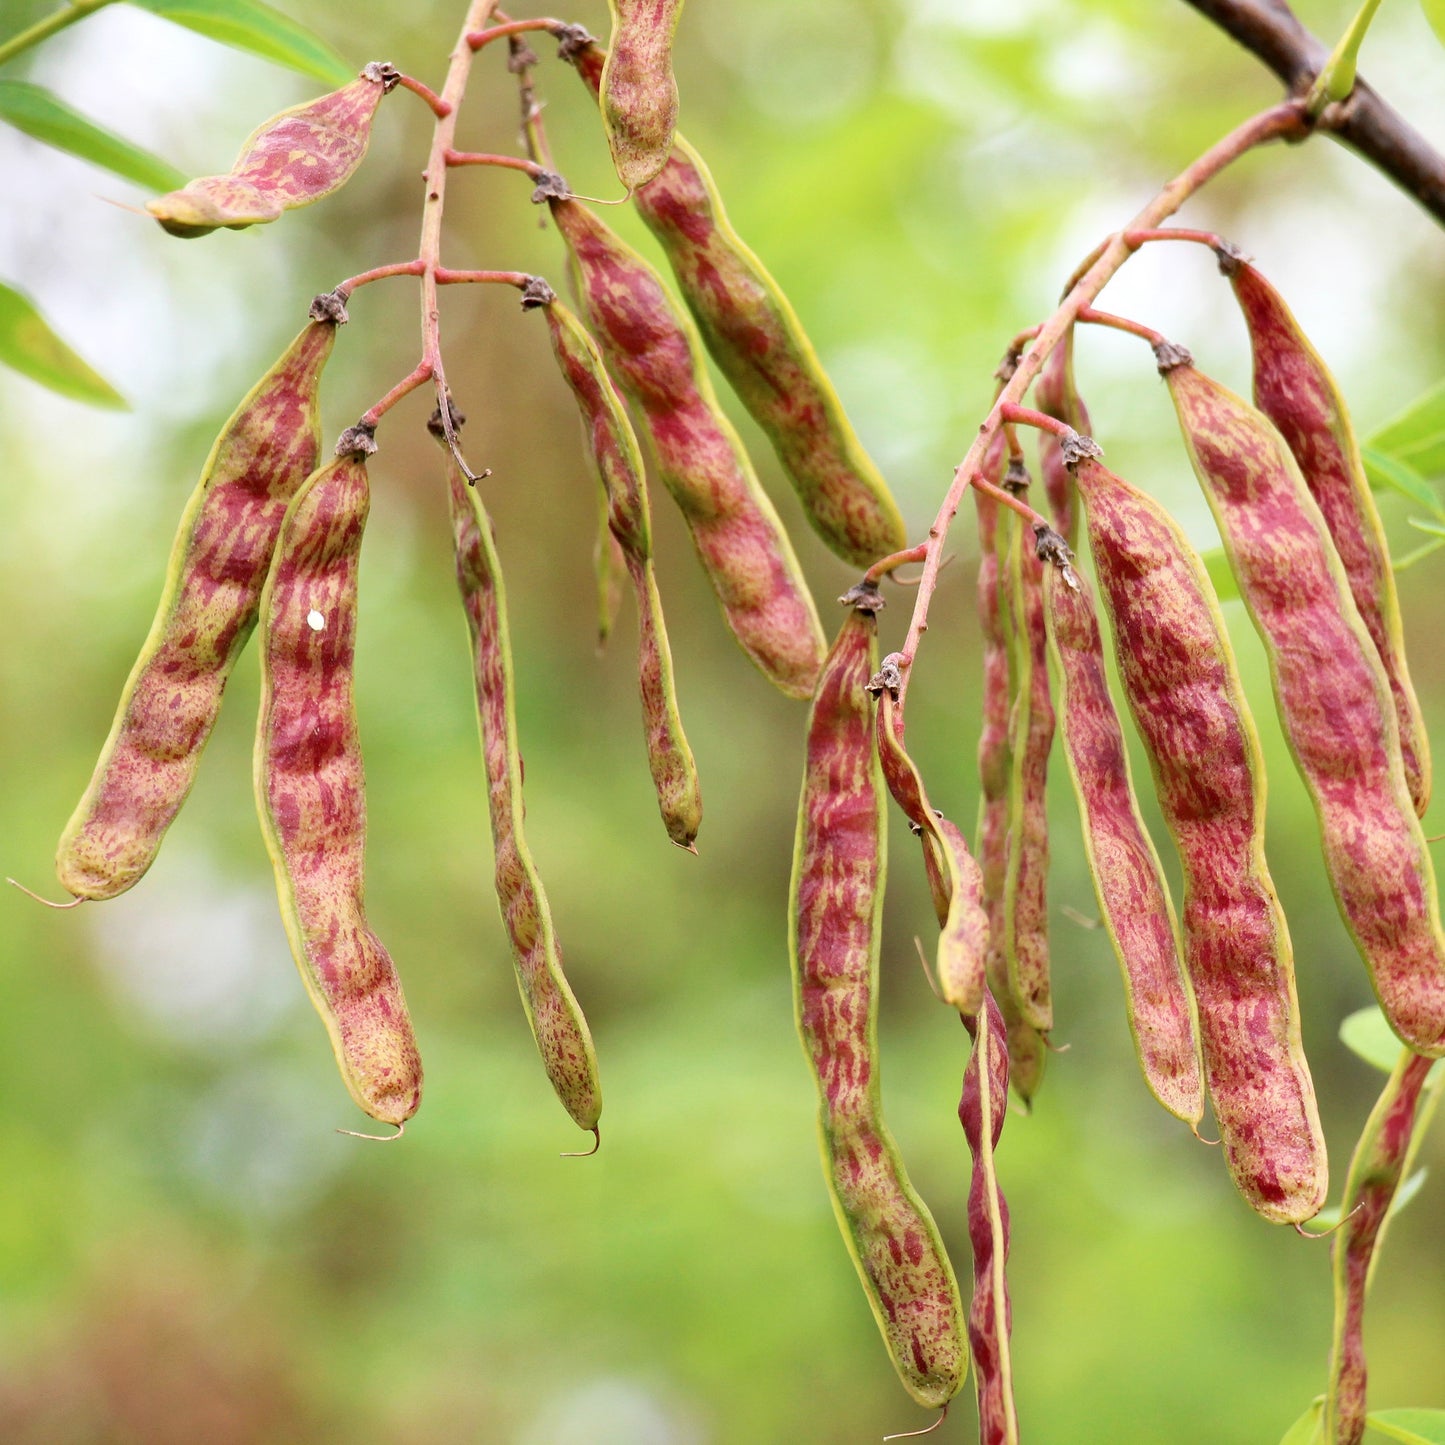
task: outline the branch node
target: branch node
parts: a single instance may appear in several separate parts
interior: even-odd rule
[[[904,657],[902,653],[895,652],[887,655],[883,660],[879,669],[865,686],[865,690],[876,697],[886,690],[894,700],[897,700],[902,684],[901,667]]]
[[[579,55],[597,44],[596,38],[581,24],[569,24],[555,33],[558,44],[558,59],[568,63],[574,63]]]
[[[374,454],[377,450],[375,439],[375,426],[359,423],[344,430],[339,437],[334,450],[337,457],[356,456],[366,457]]]
[[[1103,450],[1093,438],[1071,430],[1060,439],[1060,453],[1066,468],[1071,471],[1084,459],[1097,459],[1103,455]]]
[[[316,321],[328,321],[338,326],[347,324],[349,317],[345,304],[345,298],[338,289],[331,292],[317,294],[312,300],[309,310],[310,319]]]
[[[520,302],[521,308],[525,311],[549,305],[556,299],[556,292],[542,276],[530,275],[522,289]]]
[[[360,73],[361,77],[383,86],[383,93],[390,93],[401,81],[401,71],[391,62],[372,61],[365,65]]]
[[[882,610],[887,604],[877,584],[865,579],[856,584],[837,599],[840,605],[853,607],[855,611],[874,614]]]
[[[1193,362],[1192,355],[1185,347],[1166,340],[1162,340],[1152,345],[1159,373],[1163,374],[1182,366],[1192,366]]]
[[[542,171],[537,178],[537,183],[530,197],[533,204],[539,204],[554,199],[562,200],[571,198],[573,194],[564,179],[558,172]]]

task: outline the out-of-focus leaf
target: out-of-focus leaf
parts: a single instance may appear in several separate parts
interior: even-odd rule
[[[348,64],[331,46],[308,29],[260,0],[131,0],[137,6],[229,46],[249,52],[337,87],[354,78],[357,68]]]
[[[1290,1427],[1281,1440],[1280,1445],[1320,1445],[1324,1400],[1322,1396],[1316,1398],[1307,1409]]]
[[[1348,1048],[1366,1062],[1387,1074],[1393,1071],[1404,1046],[1392,1030],[1377,1006],[1369,1006],[1346,1017],[1340,1025],[1339,1036]]]
[[[1441,42],[1445,45],[1445,0],[1420,0],[1421,6],[1427,20]]]
[[[1403,1210],[1419,1192],[1428,1177],[1428,1169],[1422,1169],[1415,1172],[1399,1186],[1391,1202],[1388,1213],[1392,1217]]]
[[[1367,1426],[1392,1440],[1402,1442],[1406,1445],[1445,1445],[1445,1410],[1402,1408],[1369,1413],[1367,1417]]]
[[[22,132],[50,146],[79,157],[150,190],[172,191],[185,183],[186,176],[160,158],[91,122],[41,86],[21,81],[0,78],[0,117]]]
[[[96,406],[124,410],[128,404],[113,387],[56,335],[30,300],[18,291],[0,283],[0,361],[59,394]]]
[[[1428,476],[1445,472],[1445,380],[1431,388],[1367,439],[1368,448],[1399,458],[1408,463],[1419,473]]]
[[[1389,488],[1399,492],[1437,516],[1445,516],[1438,493],[1413,466],[1396,456],[1372,447],[1364,447],[1362,451],[1362,459],[1370,485],[1378,490]]]
[[[1407,519],[1408,523],[1417,530],[1432,536],[1445,537],[1445,522],[1412,517]]]
[[[1224,549],[1220,547],[1209,550],[1202,555],[1209,578],[1220,601],[1239,600],[1240,594],[1237,582]]]

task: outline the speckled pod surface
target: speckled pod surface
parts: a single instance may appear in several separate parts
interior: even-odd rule
[[[604,124],[618,177],[630,192],[652,178],[663,165],[671,148],[678,110],[678,93],[672,67],[672,44],[684,0],[608,0],[613,25],[608,55],[602,72],[600,98]]]

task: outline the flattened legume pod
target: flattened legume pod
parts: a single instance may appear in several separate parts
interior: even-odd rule
[[[311,475],[286,510],[261,605],[262,693],[255,756],[255,784],[262,831],[274,868],[283,921],[302,978],[328,1030],[346,1085],[359,1106],[376,1119],[399,1125],[417,1111],[422,1083],[421,1065],[399,979],[388,953],[365,921],[364,900],[365,783],[352,693],[359,555],[370,499],[364,455],[347,452]]]
[[[1284,734],[1318,814],[1327,873],[1344,921],[1358,947],[1385,1015],[1400,1037],[1419,1052],[1445,1054],[1445,946],[1433,868],[1406,781],[1399,748],[1394,699],[1379,656],[1353,602],[1347,579],[1324,522],[1280,434],[1261,413],[1189,364],[1174,348],[1160,359],[1192,462],[1213,513],[1245,603],[1265,646]]]
[[[931,1215],[912,1187],[882,1116],[876,1033],[878,972],[886,863],[886,808],[866,687],[877,651],[872,613],[851,610],[825,663],[810,714],[790,895],[789,936],[797,1027],[820,1096],[820,1139],[835,1213],[895,1368],[908,1392],[923,1406],[940,1407],[957,1392],[967,1368],[963,1315],[956,1280]]]
[[[1386,672],[1394,702],[1407,781],[1417,814],[1424,814],[1430,796],[1431,770],[1428,738],[1407,669],[1398,601],[1385,538],[1345,403],[1332,376],[1280,296],[1253,266],[1225,255],[1220,263],[1231,281],[1249,329],[1253,351],[1255,403],[1283,435],[1322,514],[1349,581],[1351,594]]]
[[[1162,506],[1087,457],[1075,465],[1100,587],[1110,614],[1121,681],[1149,760],[1161,811],[1179,852],[1185,885],[1182,918],[1185,963],[1198,1005],[1206,1077],[1231,1174],[1242,1195],[1258,1213],[1275,1222],[1299,1222],[1319,1212],[1327,1186],[1326,1156],[1312,1083],[1302,1047],[1289,932],[1265,862],[1263,836],[1265,780],[1258,745],[1217,601],[1202,561]]]
[[[974,1256],[974,1287],[968,1319],[980,1429],[978,1438],[987,1445],[1017,1445],[1019,1434],[1013,1390],[1010,1344],[1011,1308],[1005,1272],[1009,1247],[1009,1211],[997,1177],[995,1157],[1006,1113],[1010,1077],[1005,1022],[991,994],[985,992],[983,1009],[979,1017],[961,1016],[974,1045],[965,1071],[958,1113],[974,1162],[968,1200],[968,1228]]]
[[[1119,964],[1125,989],[1127,1014],[1145,1081],[1164,1108],[1194,1126],[1202,1118],[1204,1102],[1196,1021],[1179,954],[1176,919],[1156,849],[1139,814],[1124,739],[1108,687],[1100,631],[1087,584],[1070,566],[1066,554],[1046,553],[1043,538],[1038,549],[1045,558],[1043,593],[1049,645],[1059,683],[1059,719],[1061,736],[1080,811],[1084,846],[1102,918]]]
[[[737,434],[718,407],[694,327],[677,310],[653,269],[577,200],[549,196],[554,218],[575,262],[587,315],[619,385],[636,407],[642,428],[650,439],[661,478],[683,513],[699,556],[738,643],[772,682],[791,697],[810,697],[826,649],[815,608],[790,543],[774,509],[760,487]]]
[[[673,39],[684,0],[608,0],[612,21],[612,35],[601,79],[601,110],[618,177],[630,192],[651,179],[663,165],[671,148],[678,109],[678,96],[671,58]]]
[[[1047,358],[1034,385],[1035,403],[1039,410],[1063,422],[1081,435],[1093,435],[1089,415],[1075,385],[1073,359],[1074,328],[1070,327]],[[1039,434],[1040,470],[1055,527],[1071,549],[1076,544],[1079,521],[1078,499],[1072,475],[1064,460],[1060,438],[1050,431],[1041,430]]]
[[[1363,1334],[1365,1300],[1377,1243],[1419,1134],[1438,1099],[1438,1086],[1430,1086],[1436,1097],[1419,1108],[1432,1060],[1404,1050],[1363,1129],[1351,1162],[1342,1198],[1342,1222],[1332,1244],[1334,1315],[1329,1387],[1326,1393],[1324,1439],[1332,1445],[1359,1445],[1365,1432],[1367,1371]]]
[[[674,690],[672,661],[651,558],[650,520],[640,452],[633,431],[595,345],[575,316],[555,298],[544,306],[555,357],[581,411],[590,455],[608,498],[607,516],[610,533],[620,547],[634,587],[639,615],[639,673],[649,761],[665,826],[671,841],[690,851],[701,823],[702,804],[695,763],[682,727]]]
[[[228,174],[195,178],[184,187],[147,203],[146,208],[170,234],[185,238],[199,237],[221,227],[239,229],[276,220],[285,211],[312,203],[339,189],[357,169],[368,148],[371,126],[380,100],[400,79],[394,67],[373,61],[348,86],[273,116],[251,134]]]
[[[521,998],[545,1068],[560,1101],[579,1128],[595,1131],[602,1107],[595,1051],[586,1020],[566,978],[547,898],[525,838],[521,756],[515,720],[513,673],[504,585],[490,520],[476,488],[466,482],[451,450],[446,450],[446,464],[458,583],[469,628],[494,851],[495,886],[502,920],[508,934]]]
[[[153,863],[166,831],[190,791],[234,662],[253,630],[280,526],[289,500],[316,466],[320,447],[318,397],[320,373],[335,340],[336,319],[313,320],[244,399],[220,433],[183,514],[171,552],[165,585],[150,632],[125,686],[113,725],[88,787],[60,840],[56,869],[62,886],[79,898],[108,899],[132,887]]]

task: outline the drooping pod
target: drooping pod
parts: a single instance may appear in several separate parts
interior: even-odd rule
[[[1149,760],[1161,811],[1180,855],[1184,886],[1182,917],[1185,964],[1196,999],[1207,1081],[1230,1172],[1243,1196],[1265,1219],[1300,1222],[1319,1212],[1327,1186],[1327,1164],[1314,1091],[1302,1047],[1289,932],[1265,862],[1263,832],[1265,779],[1258,744],[1217,600],[1202,562],[1167,511],[1087,455],[1074,465],[1101,591],[1110,615],[1121,682]]]
[[[346,1085],[359,1106],[376,1119],[399,1125],[417,1111],[422,1083],[421,1066],[399,979],[389,954],[367,924],[364,903],[365,782],[352,692],[359,554],[370,502],[364,451],[347,451],[311,475],[286,510],[260,609],[262,693],[255,756],[255,785],[262,831],[274,868],[283,921],[302,978],[328,1030]]]
[[[605,649],[619,614],[627,569],[625,556],[608,523],[610,505],[606,492],[599,484],[598,497],[599,501],[597,531],[593,554],[597,607],[598,647],[599,653]]]
[[[835,1213],[895,1368],[908,1392],[922,1405],[939,1408],[956,1393],[968,1368],[963,1316],[957,1285],[935,1224],[910,1183],[882,1116],[876,1033],[879,952],[886,866],[886,799],[874,744],[870,700],[865,688],[876,658],[876,625],[870,610],[851,610],[825,663],[810,714],[790,895],[789,936],[797,1027],[820,1097],[820,1140]]]
[[[659,174],[633,194],[633,204],[664,250],[679,288],[710,353],[748,411],[768,437],[815,530],[839,557],[862,567],[907,545],[904,524],[887,484],[861,444],[795,312],[771,275],[733,229],[710,173],[699,154],[679,134]],[[593,45],[568,45],[566,55],[595,91],[602,79],[601,52]]]
[[[738,642],[771,681],[791,697],[811,696],[826,647],[815,609],[786,532],[759,484],[737,434],[717,404],[694,327],[677,310],[652,268],[579,202],[542,189],[574,261],[588,318],[620,387],[633,403],[653,450],[660,476],[684,515],[700,559]]]
[[[1109,690],[1100,631],[1088,585],[1073,568],[1060,535],[1046,533],[1039,536],[1038,551],[1044,562],[1043,594],[1049,646],[1058,680],[1060,734],[1080,811],[1085,852],[1102,919],[1119,964],[1125,991],[1127,1016],[1146,1083],[1165,1109],[1193,1126],[1202,1118],[1204,1099],[1195,1013],[1179,954],[1176,918],[1157,852],[1138,811],[1123,735]]]
[[[676,700],[671,655],[652,565],[649,511],[640,452],[630,424],[595,344],[575,316],[554,297],[543,306],[555,357],[581,411],[589,454],[607,497],[607,526],[621,552],[634,588],[638,607],[640,686],[651,770],[668,836],[679,846],[691,850],[701,822],[702,804],[695,762],[683,730]]]
[[[1351,594],[1387,674],[1394,703],[1406,776],[1416,813],[1423,816],[1430,796],[1431,770],[1428,738],[1406,665],[1400,610],[1386,541],[1345,403],[1332,376],[1280,296],[1253,266],[1225,253],[1220,266],[1229,277],[1249,329],[1253,353],[1255,404],[1278,427],[1321,511],[1348,578]]]
[[[1342,1222],[1332,1244],[1334,1317],[1329,1386],[1325,1398],[1325,1424],[1321,1438],[1333,1445],[1360,1445],[1365,1433],[1367,1369],[1363,1335],[1365,1299],[1377,1245],[1418,1136],[1438,1100],[1438,1084],[1429,1086],[1435,1096],[1420,1106],[1432,1060],[1405,1050],[1364,1126],[1349,1168],[1341,1204]]]
[[[1081,435],[1093,435],[1089,415],[1076,387],[1073,360],[1075,328],[1071,326],[1050,353],[1034,384],[1035,403],[1039,410],[1063,422]],[[1055,528],[1071,549],[1076,545],[1079,522],[1079,509],[1073,477],[1064,459],[1060,438],[1050,431],[1042,429],[1039,433],[1040,470]]]
[[[1009,1060],[1004,1019],[992,996],[985,991],[983,1011],[977,1016],[961,1016],[974,1044],[965,1072],[958,1113],[974,1162],[968,1198],[968,1229],[974,1257],[974,1287],[968,1318],[981,1441],[991,1445],[1017,1445],[1019,1434],[1013,1387],[1010,1343],[1011,1311],[1006,1272],[1009,1243],[1009,1211],[998,1180],[995,1157],[1006,1113],[1009,1083]]]
[[[581,1129],[596,1131],[601,1110],[601,1095],[595,1051],[586,1020],[564,973],[549,904],[525,837],[522,763],[515,718],[513,671],[504,585],[489,517],[476,490],[463,476],[452,452],[446,449],[446,465],[458,584],[468,623],[494,851],[495,888],[502,920],[508,935],[522,1001],[547,1074],[564,1108]]]
[[[250,135],[228,174],[196,178],[180,189],[146,203],[146,209],[168,233],[184,238],[199,237],[220,228],[239,229],[276,220],[283,212],[318,201],[341,187],[352,175],[366,154],[373,120],[381,98],[398,83],[399,73],[389,64],[373,61],[346,87],[272,116]]]
[[[1283,730],[1319,820],[1326,870],[1343,918],[1361,953],[1384,1014],[1400,1037],[1419,1053],[1445,1054],[1445,946],[1433,868],[1409,791],[1398,743],[1395,703],[1378,653],[1352,599],[1348,582],[1324,521],[1278,431],[1260,412],[1191,365],[1179,348],[1163,347],[1160,364],[1171,392],[1192,463],[1213,512],[1240,591],[1266,649]]]
[[[671,56],[674,35],[684,0],[609,0],[613,32],[599,86],[603,121],[618,177],[631,193],[655,176],[665,161],[672,146],[678,108],[678,97]]]
[[[901,654],[889,654],[866,686],[878,699],[875,727],[876,743],[885,783],[923,845],[924,864],[941,929],[937,952],[937,989],[942,1002],[972,1015],[982,1007],[989,940],[988,921],[982,902],[982,874],[959,829],[931,805],[918,770],[904,746],[904,721],[898,702]],[[844,595],[857,606],[881,607],[882,599],[865,583]]]
[[[108,899],[132,887],[153,863],[165,833],[191,788],[235,661],[256,624],[261,596],[286,507],[303,481],[315,470],[320,449],[318,397],[320,375],[345,312],[318,304],[318,314],[242,401],[219,435],[181,518],[155,620],[123,691],[116,716],[86,792],[60,838],[56,868],[62,886],[79,898]]]

